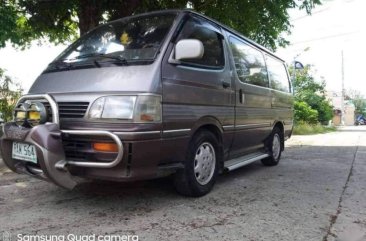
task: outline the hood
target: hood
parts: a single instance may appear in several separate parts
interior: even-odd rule
[[[33,84],[29,91],[29,94],[62,93],[98,92],[124,91],[129,92],[148,92],[157,93],[161,92],[160,81],[160,70],[159,65],[156,60],[153,64],[146,65],[124,66],[113,67],[93,68],[44,73],[39,76]]]

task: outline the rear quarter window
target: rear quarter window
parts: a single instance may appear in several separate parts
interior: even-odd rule
[[[290,92],[290,85],[286,68],[283,62],[280,61],[271,57],[267,56],[266,60],[269,79],[270,81],[270,87],[273,89],[285,92]]]

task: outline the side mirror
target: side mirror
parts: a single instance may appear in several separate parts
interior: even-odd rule
[[[175,57],[173,60],[172,55],[169,62],[172,63],[179,63],[180,60],[189,59],[201,59],[204,53],[204,47],[201,41],[196,39],[184,39],[182,40],[181,40],[176,44],[174,54],[175,52]]]

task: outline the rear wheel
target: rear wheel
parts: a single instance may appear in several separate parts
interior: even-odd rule
[[[282,152],[283,134],[279,128],[275,127],[272,132],[267,143],[267,147],[270,156],[262,160],[263,165],[268,166],[274,166],[278,164],[280,160]]]
[[[179,171],[175,174],[175,187],[178,193],[188,196],[199,197],[204,195],[210,192],[216,180],[218,168],[219,156],[218,149],[219,145],[216,137],[211,132],[205,131],[199,131],[193,138],[188,149],[183,169]]]

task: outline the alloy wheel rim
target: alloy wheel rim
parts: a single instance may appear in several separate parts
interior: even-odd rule
[[[275,160],[278,160],[280,154],[281,146],[280,138],[279,134],[276,133],[273,138],[272,149],[272,154]]]
[[[194,172],[196,179],[199,184],[204,185],[208,183],[212,178],[214,174],[216,164],[216,160],[215,151],[213,147],[210,143],[206,142],[203,142],[197,149],[194,160]]]

